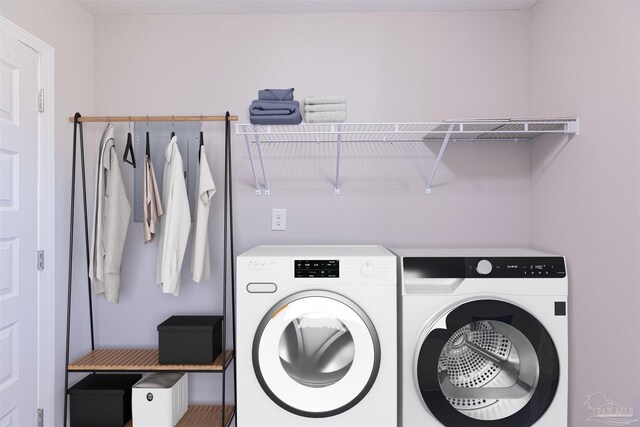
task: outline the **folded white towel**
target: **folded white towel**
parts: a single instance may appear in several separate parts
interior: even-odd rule
[[[322,111],[320,112],[306,112],[304,117],[306,123],[338,123],[346,121],[346,111]]]
[[[305,112],[317,112],[338,111],[346,111],[346,104],[309,104],[304,107]]]
[[[305,105],[310,104],[342,104],[346,103],[346,97],[342,96],[315,96],[313,97],[308,97],[304,98]]]

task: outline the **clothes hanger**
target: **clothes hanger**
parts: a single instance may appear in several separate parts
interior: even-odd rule
[[[146,147],[145,149],[146,155],[149,159],[150,161],[150,143],[149,124],[149,117],[147,114],[147,122],[146,141]]]
[[[175,130],[174,132],[175,126],[175,118],[172,114],[172,128],[171,137],[172,139],[175,135]]]
[[[135,169],[136,167],[136,162],[133,147],[132,137],[131,130],[131,117],[129,117],[129,131],[127,137],[127,141],[123,157],[123,161],[128,163],[131,164]],[[130,156],[131,160],[128,159],[128,154],[130,154]]]
[[[201,151],[202,147],[204,146],[203,133],[202,129],[203,119],[202,115],[199,117],[201,117],[200,136],[200,144],[198,152],[198,160],[200,163]]]

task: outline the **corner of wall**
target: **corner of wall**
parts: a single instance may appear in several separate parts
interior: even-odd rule
[[[527,10],[528,16],[528,38],[529,36],[528,45],[528,49],[527,60],[528,64],[527,81],[527,115],[532,117],[532,100],[533,94],[532,83],[533,73],[532,66],[533,58],[532,60],[533,52],[533,20],[534,10],[539,2],[536,2],[531,8]],[[533,184],[530,177],[529,184],[529,216],[528,221],[529,225],[528,242],[528,246],[531,247],[533,242],[532,236],[533,232],[532,217],[532,200]],[[533,170],[532,151],[532,145],[528,144],[529,158],[529,174],[531,178]]]

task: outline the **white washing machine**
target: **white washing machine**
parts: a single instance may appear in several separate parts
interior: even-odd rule
[[[568,338],[567,305],[568,283],[564,257],[526,249],[444,250],[393,249],[398,256],[400,292],[400,330],[400,421],[402,426],[411,427],[443,426],[558,427],[567,426],[568,380]]]
[[[239,427],[297,426],[354,427],[395,426],[397,422],[397,320],[396,256],[380,246],[258,246],[237,257],[237,324],[237,421]]]

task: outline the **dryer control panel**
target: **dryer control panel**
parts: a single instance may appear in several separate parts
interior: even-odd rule
[[[403,257],[403,272],[406,278],[533,278],[564,278],[566,274],[565,262],[563,257],[489,257],[485,258],[479,257]]]

